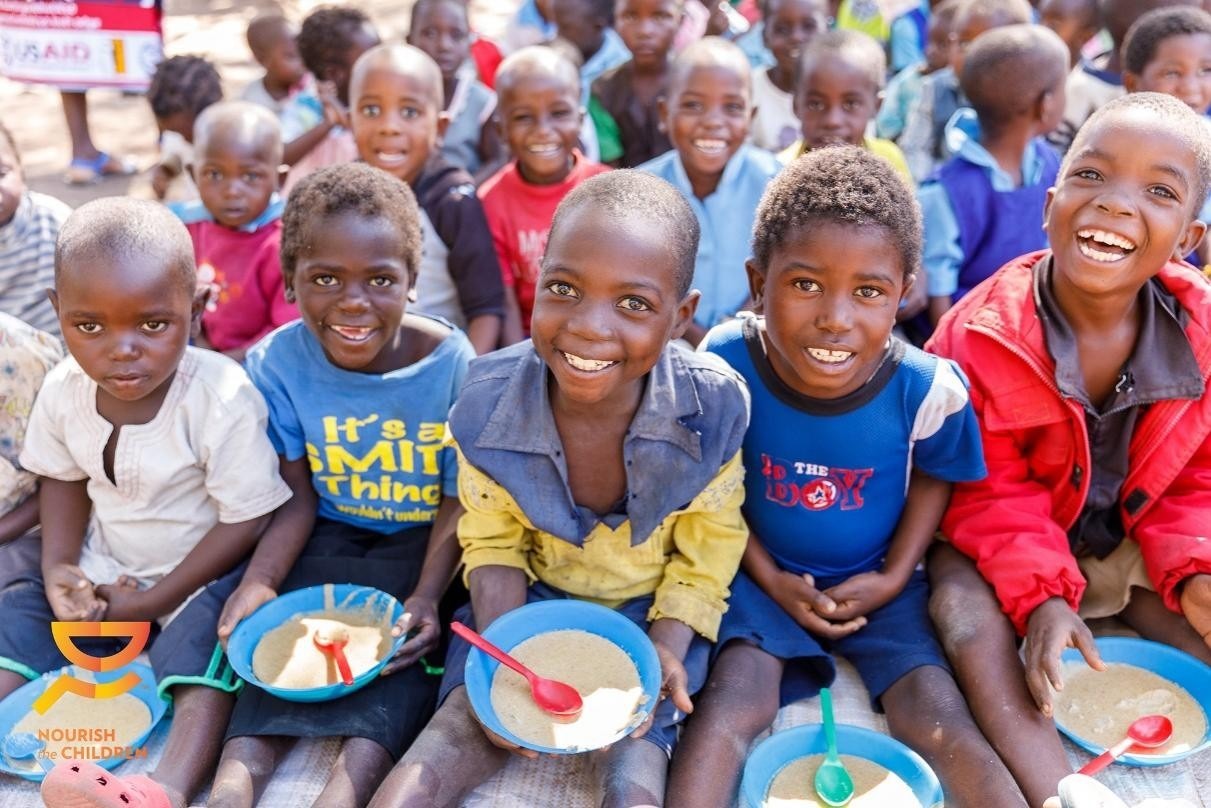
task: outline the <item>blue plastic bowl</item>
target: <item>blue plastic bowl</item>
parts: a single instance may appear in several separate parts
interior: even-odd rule
[[[151,723],[146,731],[130,745],[136,749],[142,746],[165,713],[169,703],[158,696],[156,679],[151,668],[141,663],[132,663],[113,671],[93,673],[86,672],[75,666],[69,666],[46,673],[22,686],[0,702],[0,739],[8,736],[14,727],[32,708],[34,702],[56,678],[66,673],[82,679],[92,678],[99,683],[114,681],[132,670],[139,676],[139,683],[128,692],[144,703],[151,712]],[[46,774],[40,767],[35,771],[14,768],[4,755],[0,753],[0,771],[31,781],[40,782]],[[128,758],[112,757],[95,763],[111,771]]]
[[[560,630],[581,630],[604,637],[627,653],[636,666],[646,699],[630,726],[602,745],[608,745],[622,738],[645,720],[658,703],[661,679],[660,663],[655,648],[646,634],[633,621],[608,608],[580,600],[562,599],[527,604],[507,613],[493,622],[484,635],[490,642],[508,652],[523,641],[544,633]],[[499,663],[473,647],[468,656],[465,671],[465,684],[472,707],[482,724],[500,736],[520,746],[550,754],[571,754],[589,750],[551,747],[534,744],[518,738],[501,724],[492,706],[490,696],[491,684]]]
[[[927,763],[913,751],[891,737],[867,729],[845,724],[836,724],[837,747],[840,753],[864,758],[884,767],[905,781],[923,808],[941,805],[943,793],[937,777]],[[797,758],[826,752],[826,744],[822,724],[809,724],[776,733],[759,743],[749,756],[744,769],[740,792],[746,808],[761,808],[774,778],[784,767]]]
[[[336,608],[358,611],[368,608],[379,614],[387,614],[392,624],[404,614],[403,605],[394,597],[376,588],[349,584],[331,584],[311,587],[286,593],[266,603],[237,625],[228,641],[227,656],[232,667],[241,678],[281,699],[299,702],[316,702],[332,700],[351,693],[372,681],[404,642],[407,637],[396,638],[388,655],[368,670],[355,677],[352,685],[345,685],[341,682],[318,688],[294,689],[271,686],[259,680],[252,669],[252,658],[256,645],[265,634],[281,625],[296,615],[319,612],[325,609],[324,589],[331,585]]]
[[[1124,755],[1118,759],[1118,763],[1146,767],[1168,765],[1205,750],[1211,743],[1211,716],[1206,715],[1211,702],[1211,666],[1173,647],[1137,638],[1115,637],[1096,638],[1096,644],[1103,660],[1108,663],[1123,663],[1146,669],[1182,687],[1201,705],[1208,720],[1209,730],[1202,743],[1187,751],[1165,755]],[[1105,748],[1075,734],[1056,716],[1057,727],[1077,745],[1096,755],[1104,752]],[[1078,663],[1084,660],[1078,650],[1066,649],[1061,656],[1064,663]]]

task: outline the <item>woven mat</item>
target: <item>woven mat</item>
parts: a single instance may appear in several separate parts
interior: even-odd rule
[[[593,808],[599,801],[582,756],[550,756],[535,762],[515,758],[502,772],[475,791],[465,804],[469,808]],[[1149,769],[1115,766],[1098,777],[1136,808],[1211,808],[1211,751],[1171,766]],[[297,808],[310,805],[321,790],[337,752],[336,740],[298,743],[277,772],[260,804],[260,808]],[[840,722],[886,732],[884,717],[870,710],[868,697],[854,669],[839,659],[838,680],[833,689],[836,714]],[[0,808],[36,808],[39,804],[36,785],[0,774]],[[780,712],[773,731],[820,721],[818,699],[791,704]],[[159,726],[148,743],[149,758],[128,762],[119,769],[119,774],[147,771],[162,751],[167,733],[166,725]],[[1085,763],[1091,756],[1065,742],[1074,769]],[[204,806],[205,794],[195,804]]]

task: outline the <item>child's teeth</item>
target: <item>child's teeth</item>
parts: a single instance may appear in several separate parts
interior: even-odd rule
[[[700,139],[695,141],[695,145],[699,150],[711,152],[726,150],[726,141],[710,139],[712,140]]]
[[[563,355],[570,365],[577,369],[584,371],[593,372],[599,371],[611,366],[616,363],[613,361],[595,360],[582,358],[574,355],[563,352]]]
[[[355,340],[360,340],[369,336],[371,329],[363,327],[351,327],[333,326],[332,329],[345,338]]]
[[[828,363],[839,363],[844,361],[852,356],[852,352],[841,350],[831,350],[815,348],[809,348],[808,351],[810,356],[816,360]]]
[[[530,152],[536,154],[547,154],[556,152],[560,148],[556,143],[551,145],[543,145],[531,146],[529,149]]]
[[[1091,240],[1100,243],[1121,248],[1129,251],[1135,249],[1136,245],[1131,241],[1123,236],[1105,231],[1093,229],[1086,229],[1077,233],[1079,237]]]
[[[1078,242],[1078,248],[1083,255],[1095,261],[1102,262],[1112,262],[1123,259],[1127,253],[1114,253],[1097,250],[1085,242]]]

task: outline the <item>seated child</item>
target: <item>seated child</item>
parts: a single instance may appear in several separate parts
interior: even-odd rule
[[[903,130],[897,140],[915,181],[922,182],[931,175],[950,154],[946,151],[945,128],[955,112],[967,104],[960,91],[959,80],[966,51],[980,34],[997,27],[1016,24],[1031,24],[1033,17],[1032,7],[1024,0],[961,0],[953,22],[950,67],[935,72],[924,79],[918,103],[907,114]]]
[[[777,153],[788,147],[799,137],[800,123],[794,109],[794,97],[803,49],[812,38],[827,29],[827,3],[823,0],[767,0],[765,4],[764,25],[764,42],[776,61],[771,67],[753,70],[753,99],[756,109],[751,126],[751,141],[759,147]]]
[[[553,19],[552,0],[522,0],[506,25],[504,44],[508,52],[515,52],[525,47],[547,43],[557,35],[557,27]]]
[[[1078,67],[1081,63],[1083,49],[1098,33],[1101,27],[1101,18],[1098,7],[1098,0],[1041,0],[1037,4],[1039,23],[1051,29],[1063,40],[1069,51],[1069,69]]]
[[[978,479],[985,473],[977,426],[962,377],[952,365],[898,340],[890,334],[920,256],[920,217],[910,189],[889,165],[863,149],[843,146],[813,152],[790,165],[770,186],[759,208],[748,269],[754,301],[764,313],[712,329],[703,346],[722,357],[746,379],[754,399],[751,426],[744,440],[746,492],[744,515],[751,534],[720,631],[712,673],[674,762],[670,783],[670,806],[733,806],[746,751],[754,738],[771,725],[780,706],[813,694],[834,679],[833,652],[845,656],[857,668],[876,708],[885,708],[891,733],[929,760],[945,786],[948,806],[1023,805],[1009,773],[1000,765],[963,704],[929,622],[927,577],[918,566],[938,527],[953,482]]]
[[[958,111],[946,128],[951,157],[918,192],[924,219],[923,267],[928,290],[930,323],[935,324],[950,306],[1012,258],[1047,246],[1040,227],[1047,190],[1055,183],[1060,158],[1042,137],[1056,127],[1064,108],[1064,85],[1068,69],[1063,41],[1049,29],[1035,24],[1000,27],[980,36],[966,54],[960,85],[971,106]]]
[[[579,80],[575,66],[554,48],[535,46],[507,57],[496,77],[499,102],[496,121],[515,160],[487,180],[478,190],[500,264],[507,302],[502,344],[514,344],[528,336],[542,258],[554,213],[562,199],[578,184],[608,168],[585,158],[577,149],[582,113],[578,102]]]
[[[1178,98],[1204,117],[1211,109],[1211,15],[1199,8],[1178,6],[1157,9],[1141,16],[1128,32],[1123,43],[1123,81],[1128,92],[1151,91],[1161,92]],[[1196,250],[1186,257],[1189,262],[1200,268],[1211,266],[1211,243],[1204,238]],[[1211,196],[1200,207],[1198,219],[1211,224]]]
[[[951,37],[954,19],[961,0],[942,0],[931,12],[924,55],[922,60],[899,71],[888,82],[875,121],[876,134],[882,138],[896,140],[903,131],[909,114],[920,102],[926,77],[947,68],[951,61]]]
[[[60,332],[58,319],[45,291],[53,286],[55,243],[60,229],[72,209],[58,199],[27,189],[20,155],[14,139],[7,127],[0,123],[0,311],[23,321],[34,328],[59,337]]]
[[[296,41],[298,32],[296,26],[280,14],[263,14],[253,19],[249,24],[246,35],[249,48],[255,60],[265,71],[263,75],[249,83],[241,93],[241,99],[263,106],[276,116],[280,116],[291,98],[301,90],[309,75],[299,53]]]
[[[672,146],[661,126],[657,99],[665,93],[674,38],[684,14],[685,0],[619,0],[615,9],[617,31],[631,54],[631,59],[604,73],[593,82],[588,108],[597,136],[601,162],[623,167],[634,167],[668,151]]]
[[[269,435],[293,495],[268,528],[221,617],[219,635],[225,639],[239,621],[278,593],[333,582],[349,582],[385,590],[406,604],[408,615],[399,630],[420,629],[387,670],[393,674],[338,700],[310,706],[283,701],[257,688],[245,687],[235,708],[208,806],[253,806],[270,778],[288,737],[343,737],[341,752],[315,805],[365,805],[383,777],[431,716],[438,681],[416,662],[435,647],[440,629],[436,607],[458,564],[455,450],[443,447],[445,420],[474,353],[462,333],[433,318],[406,312],[407,298],[420,262],[421,238],[418,207],[408,186],[369,166],[352,164],[313,172],[292,194],[283,219],[282,266],[290,296],[297,300],[303,319],[271,333],[248,354],[248,372],[270,405]],[[409,462],[396,462],[403,446]]]
[[[631,736],[598,753],[605,805],[658,805],[663,803],[666,772],[679,721],[693,708],[689,697],[702,685],[708,653],[748,534],[739,510],[743,492],[740,446],[747,421],[747,394],[737,377],[718,360],[671,345],[690,324],[697,296],[690,287],[698,226],[685,200],[667,184],[631,169],[591,177],[564,198],[553,222],[533,317],[533,340],[475,360],[449,420],[459,453],[459,495],[465,509],[458,531],[472,604],[455,616],[483,631],[500,615],[529,602],[575,598],[607,605],[642,626],[656,645],[665,695],[643,737]],[[469,644],[454,638],[447,657],[438,713],[379,789],[373,808],[413,805],[451,805],[507,762],[510,748],[527,757],[537,757],[484,732],[472,715],[462,676]]]
[[[667,97],[660,101],[662,119],[675,149],[639,167],[671,183],[687,199],[698,221],[700,232],[692,286],[702,294],[697,310],[684,338],[696,346],[708,329],[748,306],[748,287],[741,268],[749,255],[749,238],[757,204],[769,180],[781,169],[775,156],[746,142],[752,110],[750,67],[736,45],[716,37],[709,37],[692,44],[675,59],[670,73]]]
[[[193,174],[201,199],[172,208],[186,225],[193,243],[200,287],[209,290],[199,343],[242,361],[248,347],[275,328],[298,317],[296,306],[285,299],[279,256],[282,204],[276,192],[282,149],[279,122],[268,110],[245,101],[217,103],[202,113],[196,122]]]
[[[64,223],[57,245],[54,302],[70,357],[49,373],[34,404],[19,459],[21,467],[40,476],[41,574],[32,571],[0,592],[0,696],[6,696],[28,680],[68,664],[50,633],[51,621],[132,621],[153,623],[149,655],[161,696],[172,699],[174,714],[164,756],[151,776],[114,777],[94,764],[71,760],[58,764],[43,781],[42,796],[49,808],[123,804],[182,808],[208,782],[239,682],[217,645],[216,629],[222,603],[238,584],[242,559],[251,551],[270,514],[290,497],[265,431],[266,404],[239,365],[227,357],[186,345],[201,311],[191,244],[184,226],[162,205],[112,196],[85,204]],[[101,657],[127,646],[124,639],[97,639]]]
[[[200,56],[175,56],[159,62],[146,93],[160,133],[160,156],[152,171],[151,184],[156,197],[161,200],[172,202],[197,199],[198,192],[189,175],[189,169],[193,161],[194,122],[204,109],[222,100],[221,80],[215,66]]]
[[[450,163],[473,175],[501,160],[501,144],[495,128],[490,122],[496,106],[496,94],[476,78],[473,62],[469,61],[471,36],[466,6],[459,0],[419,0],[412,8],[408,42],[428,54],[437,64],[441,71],[444,92],[443,103],[448,122],[441,143],[440,153]]]
[[[496,349],[506,306],[501,273],[484,213],[468,172],[443,160],[437,148],[445,123],[440,68],[422,51],[410,45],[382,45],[367,52],[355,65],[351,79],[352,129],[360,159],[411,185],[421,209],[424,248],[415,283],[415,311],[440,316],[465,330],[477,354]]]
[[[40,544],[35,529],[39,522],[36,475],[21,467],[18,460],[33,403],[45,376],[62,358],[62,349],[54,336],[36,329],[13,316],[0,312],[0,366],[6,370],[0,377],[0,400],[3,404],[5,417],[0,420],[0,591],[15,579],[40,567]]]
[[[1211,547],[1204,538],[1211,498],[1206,482],[1211,474],[1211,342],[1211,287],[1191,268],[1170,259],[1189,253],[1206,229],[1194,216],[1211,183],[1211,147],[1201,117],[1171,96],[1141,92],[1114,101],[1097,111],[1078,132],[1045,208],[1049,251],[1018,258],[946,314],[928,347],[958,362],[970,380],[972,401],[981,425],[988,475],[983,481],[957,484],[941,528],[951,543],[937,545],[930,561],[933,619],[973,713],[1034,807],[1056,793],[1056,784],[1071,771],[1052,718],[1052,688],[1062,687],[1060,652],[1075,645],[1094,669],[1103,667],[1085,619],[1117,615],[1145,638],[1171,644],[1211,664]],[[1025,667],[1016,647],[1025,638]]]
[[[354,161],[358,155],[349,126],[349,86],[353,65],[362,54],[381,42],[371,20],[359,9],[345,6],[323,6],[304,18],[296,43],[304,64],[317,80],[314,87],[295,96],[281,114],[284,162],[292,168],[284,184],[284,192],[288,194],[293,185],[309,173],[322,167]]]

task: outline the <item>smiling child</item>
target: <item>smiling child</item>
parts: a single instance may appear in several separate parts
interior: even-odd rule
[[[766,69],[755,70],[753,74],[753,98],[756,108],[752,124],[752,143],[777,154],[799,138],[800,123],[794,109],[794,97],[800,72],[799,67],[803,49],[817,34],[827,30],[828,4],[823,0],[769,0],[765,3],[763,35],[765,44],[776,62]]]

